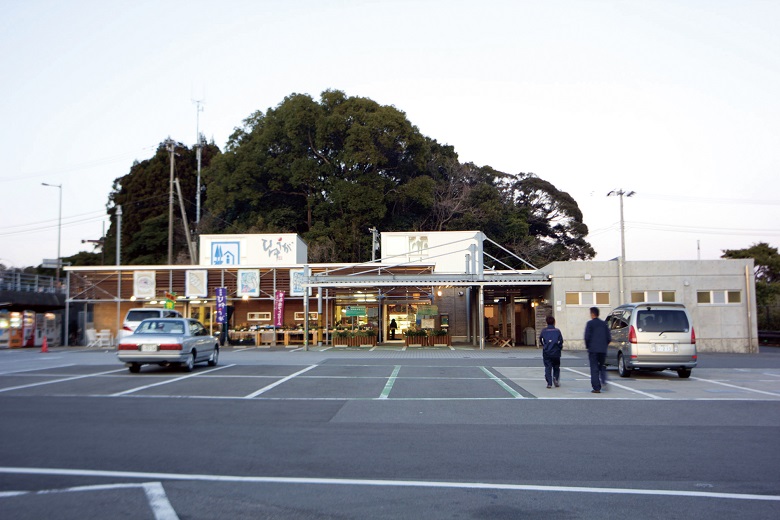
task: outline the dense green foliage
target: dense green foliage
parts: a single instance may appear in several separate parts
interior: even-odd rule
[[[591,258],[595,253],[584,238],[588,232],[576,203],[569,195],[531,174],[508,175],[488,167],[460,163],[453,148],[422,135],[400,110],[361,97],[348,97],[340,91],[325,91],[318,102],[307,95],[292,94],[276,107],[250,115],[231,137],[223,154],[215,157],[205,174],[211,217],[203,223],[203,232],[297,232],[308,242],[311,262],[364,261],[371,258],[369,227],[377,227],[380,231],[447,230],[480,230],[539,266],[553,260]]]
[[[299,233],[307,243],[310,262],[355,262],[371,260],[371,226],[383,231],[437,231],[478,230],[538,267],[555,260],[586,259],[596,254],[585,240],[587,231],[575,199],[532,174],[505,174],[487,166],[460,163],[454,148],[425,136],[396,108],[331,90],[323,92],[318,101],[305,94],[291,94],[276,107],[250,115],[230,137],[222,154],[213,143],[204,148],[202,162],[203,201],[201,226],[195,230],[196,160],[195,150],[176,143],[175,175],[180,181],[191,231],[202,233]],[[162,142],[152,158],[134,163],[128,174],[115,180],[108,204],[111,226],[104,241],[105,263],[114,264],[116,244],[116,206],[122,205],[122,264],[151,265],[167,263],[169,155]],[[174,263],[190,263],[178,203],[174,212]],[[512,267],[524,268],[521,262],[488,243],[484,250]],[[75,265],[97,264],[99,255],[86,253],[73,259]]]

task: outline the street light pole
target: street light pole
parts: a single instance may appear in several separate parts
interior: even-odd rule
[[[61,239],[62,217],[62,184],[56,185],[57,184],[40,183],[44,186],[51,187],[55,187],[59,189],[59,199],[58,222],[58,232],[56,269],[56,273],[55,278],[58,283],[60,279],[61,253]]]
[[[610,191],[606,196],[618,196],[620,200],[620,223],[621,245],[621,254],[618,260],[619,290],[619,303],[621,304],[625,303],[624,274],[625,248],[625,235],[624,224],[623,201],[623,197],[630,197],[636,194],[634,191],[626,192],[622,189]]]

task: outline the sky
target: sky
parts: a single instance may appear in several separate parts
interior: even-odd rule
[[[74,1],[4,0],[0,28],[0,263],[20,268],[57,257],[57,231],[61,231],[61,256],[93,250],[90,243],[108,229],[106,207],[114,180],[128,173],[133,161],[148,159],[167,136],[192,146],[197,128],[222,149],[233,130],[254,112],[276,106],[291,93],[306,93],[317,99],[323,90],[336,89],[399,108],[423,134],[454,147],[461,161],[490,166],[506,173],[533,172],[578,201],[598,261],[620,256],[620,197],[607,197],[608,191],[636,192],[623,200],[626,260],[717,259],[725,249],[741,249],[762,241],[780,247],[780,2],[772,0],[652,0],[384,1]]]

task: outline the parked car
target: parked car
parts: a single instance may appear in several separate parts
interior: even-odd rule
[[[177,311],[169,309],[155,308],[137,308],[128,310],[123,323],[122,329],[117,336],[118,340],[133,333],[140,322],[146,319],[155,318],[182,318],[182,315]]]
[[[179,318],[154,318],[142,321],[136,328],[133,334],[121,339],[116,350],[119,360],[126,363],[131,373],[138,373],[143,364],[156,364],[165,366],[178,365],[188,372],[193,370],[195,363],[207,362],[210,367],[218,364],[219,346],[217,339],[209,334],[206,328],[198,320]]]
[[[612,335],[612,341],[609,346],[606,361],[607,365],[617,365],[620,377],[629,377],[634,369],[663,370],[676,370],[680,378],[690,378],[691,371],[697,364],[696,338],[691,319],[684,305],[679,303],[655,302],[641,302],[621,305],[612,311],[606,319]]]

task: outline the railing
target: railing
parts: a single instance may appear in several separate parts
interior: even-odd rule
[[[65,293],[65,285],[61,280],[59,281],[54,277],[27,273],[17,270],[7,270],[0,271],[0,291],[6,291],[56,293]]]

